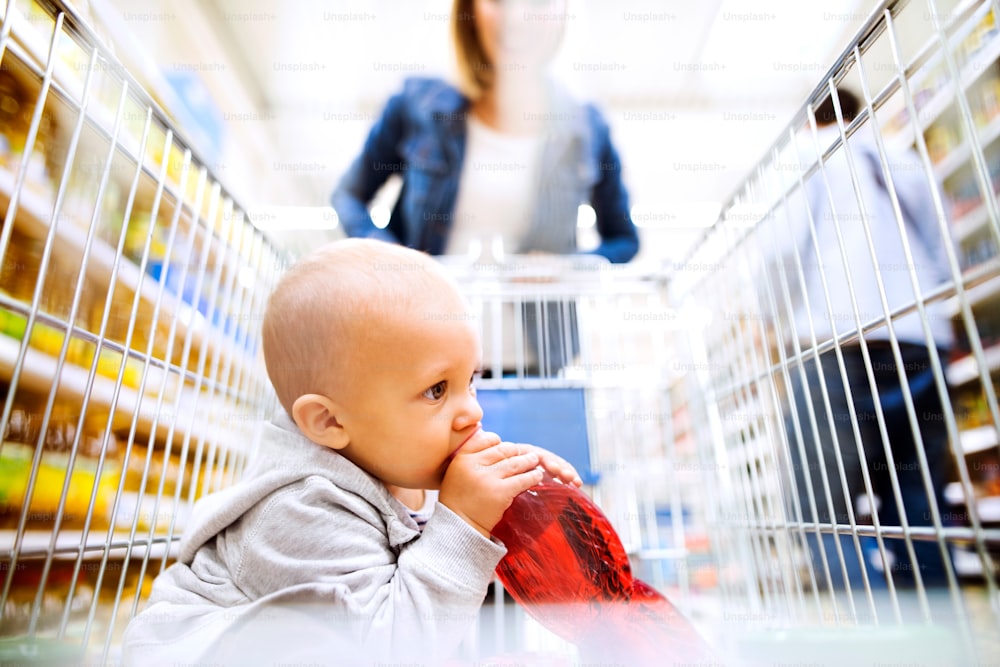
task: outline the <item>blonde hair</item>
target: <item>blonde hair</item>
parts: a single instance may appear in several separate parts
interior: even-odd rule
[[[279,401],[289,414],[296,399],[305,394],[329,395],[337,388],[350,383],[353,352],[365,332],[377,331],[389,314],[411,306],[417,296],[449,289],[457,291],[452,280],[429,255],[397,245],[368,239],[347,239],[322,246],[297,262],[283,275],[268,299],[262,325],[262,346],[266,369]]]
[[[477,31],[474,12],[475,0],[454,0],[450,19],[451,37],[455,49],[460,89],[470,100],[477,100],[495,84],[494,64],[489,61],[483,48]]]

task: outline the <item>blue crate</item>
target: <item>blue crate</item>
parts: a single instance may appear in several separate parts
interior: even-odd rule
[[[547,449],[561,456],[575,466],[584,484],[596,484],[599,480],[599,474],[592,470],[589,443],[584,390],[580,388],[541,388],[537,389],[480,389],[477,395],[484,412],[482,423],[486,430],[495,432],[506,441],[530,443]]]

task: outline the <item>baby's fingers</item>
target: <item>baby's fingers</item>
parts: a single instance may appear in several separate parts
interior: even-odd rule
[[[540,463],[542,467],[558,480],[568,484],[572,484],[578,487],[582,485],[582,481],[577,472],[574,466],[561,457],[549,451],[537,447],[531,446],[531,450],[538,454]]]
[[[508,477],[504,481],[508,495],[512,498],[542,482],[543,477],[543,473],[541,469],[536,466],[528,470]]]
[[[499,471],[501,478],[509,478],[532,470],[538,467],[540,461],[538,455],[533,452],[529,452],[519,455],[511,456],[495,463],[491,467]]]

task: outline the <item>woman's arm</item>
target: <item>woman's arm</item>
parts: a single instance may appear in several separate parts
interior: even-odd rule
[[[403,136],[406,100],[400,92],[389,99],[381,116],[371,129],[361,152],[342,177],[331,198],[332,205],[346,234],[351,237],[364,237],[375,238],[395,243],[400,242],[390,230],[377,227],[373,222],[367,207],[377,191],[392,174],[402,172],[406,167],[397,149]]]
[[[597,228],[602,242],[593,252],[615,263],[627,262],[637,254],[639,247],[638,232],[631,218],[628,194],[622,180],[622,165],[618,154],[611,141],[609,126],[595,107],[588,106],[596,150],[598,178],[592,191],[591,204],[595,211]]]

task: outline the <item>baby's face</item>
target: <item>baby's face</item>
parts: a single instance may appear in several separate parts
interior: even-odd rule
[[[457,295],[444,294],[421,299],[423,303],[386,317],[382,327],[373,327],[358,351],[357,364],[352,374],[356,386],[344,388],[350,397],[346,402],[342,422],[350,436],[350,443],[341,453],[383,482],[406,488],[435,489],[439,487],[451,458],[470,436],[479,429],[482,412],[477,400],[473,379],[479,368],[481,349],[477,324],[469,315]]]

